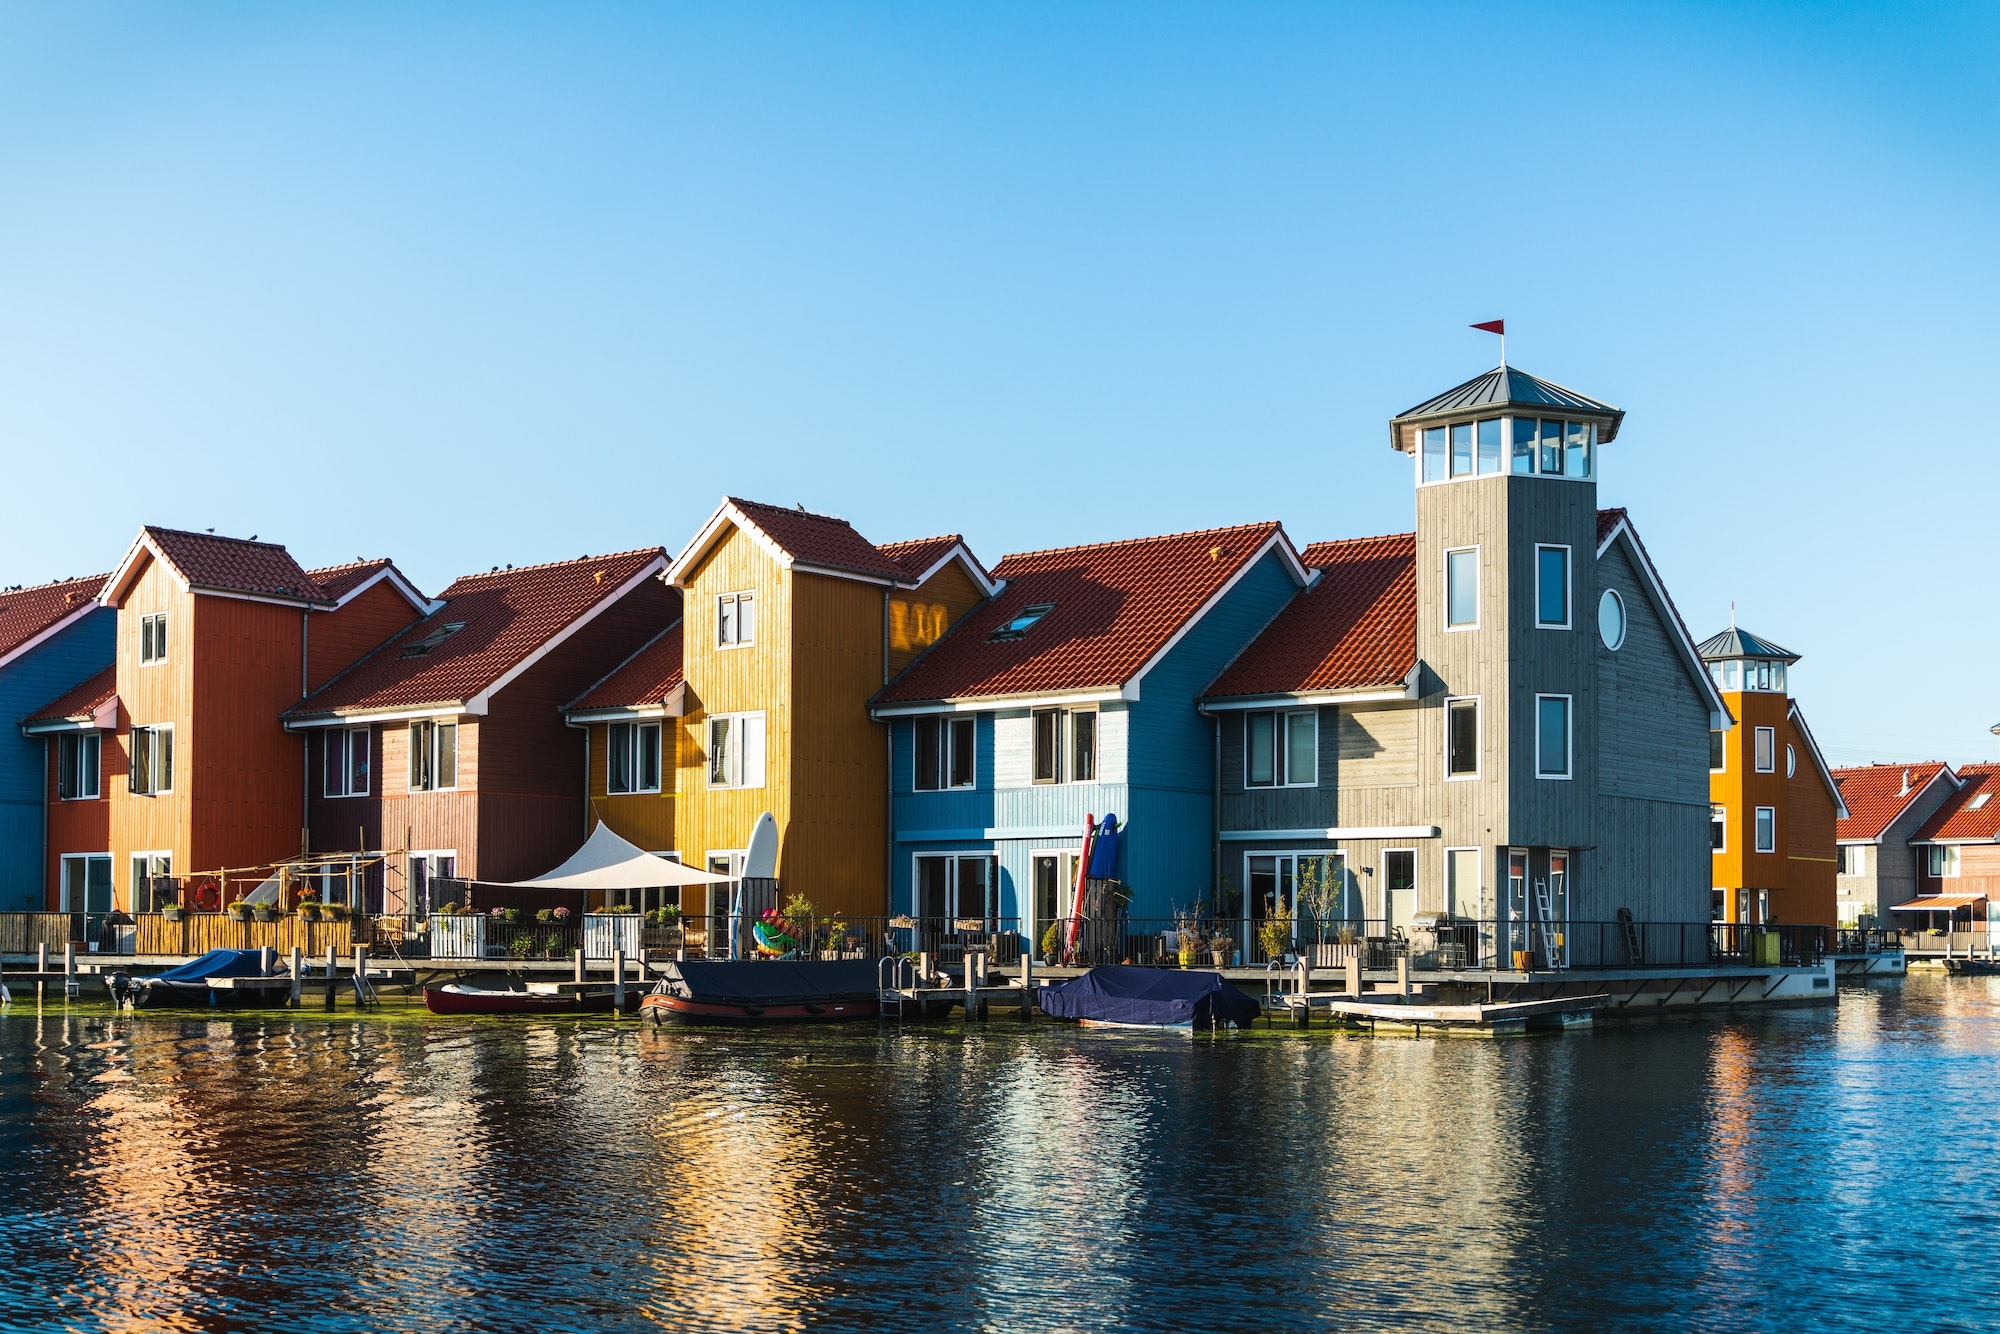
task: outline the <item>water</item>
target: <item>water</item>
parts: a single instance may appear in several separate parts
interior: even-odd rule
[[[0,1021],[0,1328],[40,1330],[1249,1329],[1325,1330],[1984,1329],[2000,1324],[2000,1287],[1985,1278],[2000,1201],[1992,1124],[2000,1064],[2000,980],[1923,979],[1842,990],[1837,1007],[1655,1023],[1512,1041],[1375,1039],[1272,1033],[1210,1042],[1098,1034],[1002,1019],[983,1026],[764,1033],[648,1029],[605,1021],[500,1022],[314,1015],[174,1018],[14,1006]]]

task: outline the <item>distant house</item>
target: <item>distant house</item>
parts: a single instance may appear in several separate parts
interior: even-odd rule
[[[1833,770],[1849,815],[1838,823],[1837,884],[1839,922],[1842,926],[1894,924],[1892,909],[1918,895],[1921,852],[1911,845],[1915,834],[1958,789],[1959,780],[1950,766],[1936,761],[1911,764],[1875,764]]]
[[[429,909],[429,881],[437,877],[519,880],[548,870],[577,849],[585,830],[583,738],[566,724],[562,707],[678,619],[680,599],[660,581],[667,553],[656,548],[467,576],[448,587],[423,618],[399,631],[282,712],[284,730],[305,742],[311,780],[306,812],[313,855],[356,854],[347,865],[326,861],[324,892],[343,902],[357,897],[372,911],[421,914]]]
[[[124,767],[117,741],[118,704],[115,664],[107,666],[22,721],[22,733],[39,741],[46,751],[44,785],[47,854],[36,889],[39,900],[34,907],[56,911],[104,914],[113,908],[114,878],[112,872],[109,783]]]
[[[1710,674],[1739,725],[1731,732],[1711,734],[1711,841],[1716,918],[1729,922],[1837,925],[1836,834],[1838,822],[1851,816],[1838,785],[1788,688],[1788,672],[1800,656],[1733,626],[1698,646]]]
[[[1891,907],[1898,925],[1979,930],[1980,922],[1991,935],[2000,911],[2000,831],[2000,764],[1968,764],[1956,770],[1960,783],[1917,830],[1910,841],[1918,856],[1916,896]]]
[[[672,747],[686,706],[686,685],[682,667],[683,622],[678,619],[565,707],[564,714],[570,726],[584,732],[587,810],[582,832],[586,835],[601,821],[635,846],[677,858],[673,802],[678,771]]]
[[[1206,902],[1213,885],[1213,728],[1194,707],[1203,688],[1310,579],[1280,525],[1266,523],[1012,555],[993,572],[1005,585],[876,696],[873,715],[889,723],[894,842],[889,894],[892,912],[930,918],[1017,918],[1028,936],[1066,910],[1085,816],[1117,815],[1126,826],[1116,876],[1130,888],[1132,917],[1157,919]]]
[[[115,634],[116,616],[96,602],[105,578],[101,576],[0,591],[0,717],[15,725],[111,662]],[[40,910],[44,905],[46,776],[57,760],[41,736],[9,726],[0,738],[0,911]],[[66,800],[101,802],[101,779],[97,743],[94,739],[67,747],[72,783],[65,785]],[[82,883],[87,868],[79,864],[77,911],[83,911]],[[101,866],[88,868],[102,878]]]
[[[1596,508],[1598,450],[1616,437],[1621,410],[1505,367],[1457,387],[1391,420],[1392,445],[1412,455],[1417,493],[1415,533],[1314,544],[1303,555],[1316,577],[1203,693],[1216,729],[1223,903],[1251,926],[1268,913],[1315,912],[1406,933],[1421,912],[1484,922],[1475,945],[1484,958],[1526,949],[1545,965],[1570,960],[1570,923],[1611,923],[1622,908],[1639,921],[1690,922],[1707,918],[1705,737],[1728,716],[1626,512]]]
[[[861,914],[883,913],[888,820],[888,758],[884,730],[869,718],[867,704],[896,668],[927,647],[996,588],[990,576],[955,535],[879,547],[840,518],[732,497],[723,501],[667,572],[684,597],[687,617],[681,640],[686,702],[676,728],[675,843],[684,860],[727,875],[741,870],[746,843],[760,814],[770,812],[779,834],[778,873],[787,894],[804,894],[822,909]],[[703,911],[707,889],[683,890],[684,910]]]

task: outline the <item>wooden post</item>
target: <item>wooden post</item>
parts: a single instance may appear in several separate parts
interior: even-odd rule
[[[1350,955],[1346,963],[1346,989],[1353,999],[1358,1000],[1362,997],[1363,985],[1361,959],[1358,951]]]
[[[367,998],[367,983],[366,979],[368,952],[367,946],[357,945],[353,947],[353,982],[355,990],[357,1007],[364,1005]]]
[[[614,986],[613,993],[614,1003],[613,1018],[622,1017],[625,994],[625,962],[626,958],[624,950],[620,947],[614,950],[613,959]]]
[[[573,951],[573,983],[580,985],[586,981],[586,972],[585,951],[581,946]]]
[[[273,946],[263,946],[258,949],[259,961],[259,978],[267,978],[273,976],[276,962],[276,952]]]
[[[335,1006],[335,995],[337,972],[337,955],[336,948],[330,945],[326,948],[325,959],[326,980],[325,987],[325,1009],[332,1010]]]
[[[46,976],[49,972],[48,959],[48,946],[46,941],[39,943],[37,947],[37,998],[38,1006],[45,998]]]
[[[65,1000],[73,1000],[78,997],[80,988],[77,978],[77,968],[76,945],[74,941],[68,941],[64,946]]]
[[[290,973],[291,983],[289,991],[289,1005],[295,1008],[300,1005],[304,965],[304,952],[302,946],[294,945],[291,951],[290,964]]]
[[[1406,1000],[1411,993],[1409,961],[1407,956],[1402,956],[1397,959],[1396,975],[1396,984],[1398,997]]]

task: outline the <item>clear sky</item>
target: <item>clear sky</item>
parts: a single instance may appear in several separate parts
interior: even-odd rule
[[[993,5],[4,5],[0,17],[0,583],[107,570],[145,521],[283,541],[308,565],[388,553],[430,592],[463,572],[685,540],[725,492],[842,514],[877,541],[962,530],[981,556],[1278,517],[1298,542],[1408,529],[1412,471],[1387,445],[1387,417],[1494,364],[1495,342],[1466,324],[1505,316],[1512,363],[1629,410],[1603,465],[1601,503],[1627,506],[1697,638],[1738,623],[1803,654],[1794,688],[1833,760],[2000,757],[2000,617],[1993,602],[2000,365],[2000,6],[1937,4]]]

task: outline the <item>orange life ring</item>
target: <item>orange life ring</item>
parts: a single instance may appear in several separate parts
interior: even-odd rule
[[[207,878],[202,878],[190,886],[189,895],[197,911],[214,912],[219,910],[219,890],[214,880]]]

